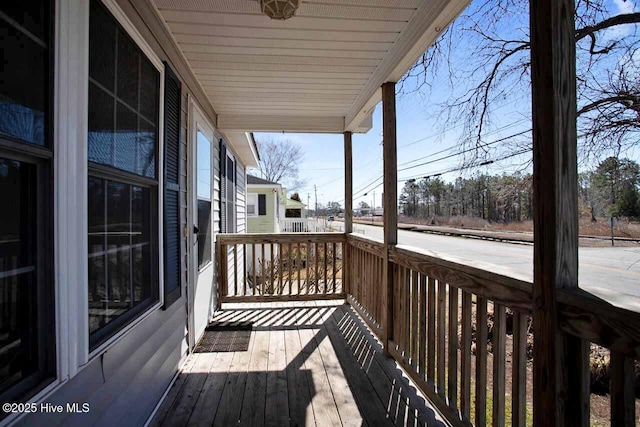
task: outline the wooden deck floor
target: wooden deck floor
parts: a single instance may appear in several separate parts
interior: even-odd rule
[[[219,322],[253,322],[247,351],[208,353],[195,353],[189,357],[182,371],[153,420],[152,425],[161,426],[205,425],[290,426],[384,425],[411,426],[423,425],[444,426],[441,418],[409,384],[393,360],[383,356],[380,344],[350,306],[326,302],[260,305],[254,304],[236,305],[232,308],[224,307],[213,320]]]

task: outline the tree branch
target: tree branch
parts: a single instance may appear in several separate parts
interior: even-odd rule
[[[601,30],[615,26],[619,25],[636,23],[640,23],[640,13],[633,13],[629,14],[622,14],[611,17],[591,26],[587,26],[583,28],[576,30],[576,42],[587,36]]]

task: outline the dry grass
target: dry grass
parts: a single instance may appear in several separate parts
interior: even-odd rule
[[[533,221],[529,220],[505,223],[490,222],[480,218],[467,216],[435,217],[431,219],[417,218],[411,218],[402,216],[398,218],[400,223],[426,225],[445,226],[458,228],[494,231],[524,232],[529,233],[533,233]],[[580,218],[579,231],[580,235],[610,237],[611,231],[608,218],[600,218],[593,222],[588,218]],[[640,222],[623,219],[619,219],[614,226],[615,237],[640,238]]]

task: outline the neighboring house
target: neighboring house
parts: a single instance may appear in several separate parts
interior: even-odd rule
[[[286,197],[286,188],[283,193],[285,201],[285,218],[306,218],[306,205],[299,201]]]
[[[251,175],[247,175],[247,232],[252,233],[275,233],[279,232],[279,220],[282,215],[281,202],[282,186],[278,183]]]

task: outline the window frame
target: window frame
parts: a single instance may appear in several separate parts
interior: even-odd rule
[[[92,0],[102,4],[158,72],[158,108],[156,160],[155,165],[157,178],[153,179],[105,165],[89,161],[85,156],[87,167],[86,180],[90,176],[111,180],[131,185],[150,187],[157,211],[157,215],[154,221],[157,234],[152,256],[156,257],[157,262],[153,264],[154,274],[157,278],[157,300],[149,306],[131,308],[125,315],[127,319],[122,322],[115,321],[115,325],[108,337],[98,343],[95,347],[91,347],[91,338],[89,332],[88,301],[88,259],[85,260],[85,274],[86,280],[82,295],[85,314],[82,327],[86,337],[86,361],[92,360],[105,352],[119,341],[141,322],[154,312],[160,310],[164,304],[164,251],[159,249],[164,247],[164,224],[163,220],[164,190],[164,90],[165,71],[163,63],[134,25],[125,14],[115,0]],[[85,75],[87,90],[89,86],[88,67]],[[85,206],[89,191],[85,189]],[[88,113],[88,99],[84,114]],[[85,232],[85,239],[88,245],[88,234]],[[87,16],[87,29],[89,21],[89,16]],[[85,139],[89,132],[85,132]],[[87,39],[87,47],[90,47]]]
[[[36,210],[34,222],[36,227],[36,237],[35,246],[37,253],[35,263],[37,271],[35,289],[38,303],[37,322],[39,334],[36,338],[40,354],[38,362],[41,368],[13,385],[0,395],[3,401],[32,401],[56,385],[60,377],[59,362],[60,356],[59,331],[56,326],[58,315],[57,309],[59,302],[54,264],[54,186],[56,182],[54,175],[54,148],[55,144],[54,125],[56,121],[55,87],[58,76],[56,72],[56,61],[58,49],[55,29],[60,26],[57,14],[58,1],[51,0],[46,32],[48,38],[46,67],[46,82],[44,87],[46,115],[43,146],[0,134],[0,157],[32,165],[35,169],[35,198]],[[0,416],[1,421],[11,420],[18,416],[3,412]],[[47,353],[43,363],[42,353]]]

